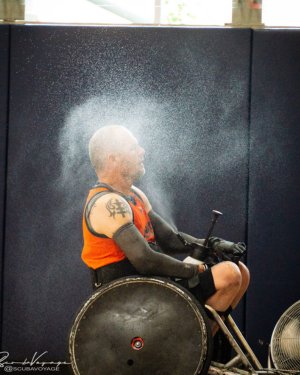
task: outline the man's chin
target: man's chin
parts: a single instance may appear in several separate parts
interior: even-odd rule
[[[136,174],[134,177],[134,182],[136,182],[140,180],[145,174],[145,170],[144,168],[137,173]]]

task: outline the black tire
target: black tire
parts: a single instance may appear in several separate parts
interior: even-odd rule
[[[190,292],[178,284],[167,279],[160,278],[135,276],[119,279],[111,282],[98,289],[83,306],[76,318],[70,333],[69,344],[69,350],[73,372],[77,375],[125,375],[129,374],[158,375],[206,375],[210,366],[213,342],[209,322],[203,307]]]

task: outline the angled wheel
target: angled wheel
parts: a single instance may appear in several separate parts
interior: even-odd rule
[[[187,375],[206,374],[210,364],[212,348],[212,340],[209,326],[206,315],[202,307],[190,293],[175,283],[165,279],[141,277],[137,276],[119,279],[102,287],[94,293],[84,305],[77,316],[70,333],[69,346],[71,360],[73,371],[76,375],[125,375],[129,374],[158,375]]]

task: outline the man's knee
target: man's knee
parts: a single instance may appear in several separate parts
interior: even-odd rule
[[[244,263],[240,262],[238,264],[241,274],[242,278],[242,284],[247,288],[250,282],[250,272],[249,270]]]
[[[235,263],[227,261],[228,262],[223,262],[224,264],[224,276],[225,280],[229,286],[240,286],[242,281],[242,276],[238,266]]]
[[[238,266],[234,263],[229,261],[225,261],[225,262],[220,263],[213,267],[212,266],[212,271],[216,288],[218,290],[219,289],[232,288],[239,288],[241,285],[242,281],[242,277],[241,272]]]

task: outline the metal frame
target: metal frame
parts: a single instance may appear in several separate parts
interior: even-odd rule
[[[258,371],[262,371],[263,367],[249,345],[233,319],[230,315],[226,318],[225,317],[225,322],[219,314],[211,307],[205,304],[205,307],[212,315],[214,319],[218,325],[227,338],[237,355],[227,363],[225,364],[212,363],[213,368],[215,364],[215,366],[220,368],[223,370],[232,370],[236,373],[247,374],[254,374]],[[228,328],[225,323],[226,322],[230,326],[236,337],[242,345],[243,350]],[[242,364],[246,369],[241,370],[235,366]]]
[[[231,316],[229,315],[225,318],[218,314],[212,307],[205,305],[205,309],[209,311],[220,328],[227,338],[236,353],[235,357],[225,364],[215,362],[211,362],[211,366],[208,373],[210,375],[234,375],[238,374],[243,375],[296,375],[300,374],[299,371],[293,370],[286,370],[276,369],[272,367],[271,359],[269,352],[268,364],[268,368],[263,368],[261,364]],[[228,325],[236,337],[235,339],[232,333],[227,326]],[[245,368],[238,368],[242,365]]]

